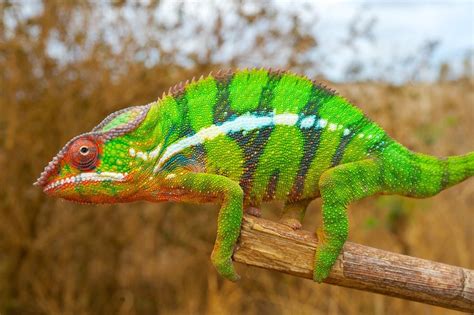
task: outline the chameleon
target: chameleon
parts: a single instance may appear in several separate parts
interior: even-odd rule
[[[216,239],[210,259],[220,275],[232,281],[239,280],[231,259],[239,236],[244,212],[259,216],[261,204],[275,199],[284,202],[281,221],[295,229],[300,229],[307,205],[316,198],[322,198],[322,223],[316,232],[319,241],[314,258],[313,280],[320,283],[327,278],[348,236],[349,227],[347,209],[349,204],[368,196],[379,194],[392,194],[420,198],[429,197],[474,175],[474,151],[463,155],[440,158],[411,151],[393,139],[358,108],[334,91],[303,76],[287,71],[261,68],[257,69],[224,70],[175,85],[158,100],[147,105],[129,107],[112,113],[89,132],[76,136],[67,143],[45,168],[35,183],[48,195],[83,203],[113,203],[143,200],[154,202],[168,201],[219,204]]]

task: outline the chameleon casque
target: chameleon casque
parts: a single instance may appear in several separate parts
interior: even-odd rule
[[[86,203],[112,203],[145,200],[156,202],[163,201],[177,201],[201,203],[220,203],[221,207],[218,217],[217,235],[211,258],[218,272],[224,277],[234,281],[238,279],[231,260],[234,247],[239,236],[244,209],[256,215],[262,202],[273,200],[284,201],[282,221],[297,229],[310,201],[322,197],[322,227],[317,231],[320,242],[314,260],[314,281],[321,282],[327,277],[348,235],[347,207],[349,203],[374,194],[396,194],[419,198],[431,196],[474,175],[474,151],[462,156],[442,158],[412,152],[388,136],[383,129],[369,119],[356,107],[334,92],[304,77],[289,72],[263,69],[246,70],[224,71],[177,85],[157,101],[147,105],[131,107],[112,113],[91,131],[75,137],[66,144],[47,166],[36,182],[49,195]]]

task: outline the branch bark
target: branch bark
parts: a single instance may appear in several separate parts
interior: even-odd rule
[[[463,268],[389,252],[349,242],[346,242],[343,250],[326,283],[373,292],[466,312],[474,312],[474,271]],[[234,261],[266,269],[278,271],[299,277],[312,279],[314,254],[317,246],[317,239],[314,234],[306,231],[295,231],[284,225],[245,214],[239,243],[234,255]]]

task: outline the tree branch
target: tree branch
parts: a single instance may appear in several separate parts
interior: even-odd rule
[[[324,282],[341,286],[393,296],[461,311],[474,312],[474,271],[467,269],[385,251],[347,242],[330,275]],[[295,231],[284,225],[263,219],[245,215],[238,247],[234,255],[234,260],[245,264],[290,274],[299,277],[312,279],[314,254],[317,246],[317,239],[312,233],[305,231]]]

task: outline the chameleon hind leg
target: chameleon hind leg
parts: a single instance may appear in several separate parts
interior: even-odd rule
[[[363,160],[361,161],[343,164],[327,170],[322,174],[319,181],[319,185],[322,201],[322,206],[323,226],[317,231],[319,241],[315,256],[315,265],[313,275],[314,281],[321,282],[328,276],[347,238],[349,225],[346,211],[348,205],[352,202],[383,191],[382,179],[380,169],[381,162],[377,160]]]
[[[168,180],[167,184],[168,188],[179,190],[190,196],[188,201],[199,200],[211,200],[218,199],[221,203],[221,207],[218,215],[217,234],[211,257],[212,262],[220,275],[232,281],[237,281],[239,277],[234,268],[232,261],[233,251],[240,233],[241,224],[243,215],[243,192],[239,184],[226,177],[218,175],[201,173],[184,173],[172,178]]]
[[[304,217],[307,207],[311,200],[301,200],[296,202],[286,203],[283,209],[281,217],[279,221],[283,224],[288,226],[295,230],[300,229],[302,226],[301,222]]]

